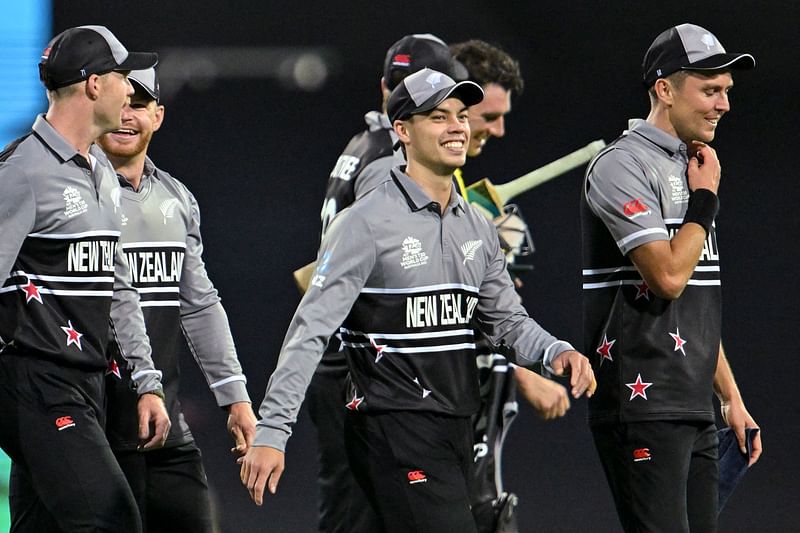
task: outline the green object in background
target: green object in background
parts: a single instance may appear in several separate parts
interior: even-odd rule
[[[9,477],[11,465],[11,459],[4,453],[0,449],[0,531],[4,531],[6,532],[10,530],[10,516],[8,504],[9,486]]]

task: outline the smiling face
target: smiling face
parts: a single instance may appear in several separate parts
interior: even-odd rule
[[[669,121],[676,136],[688,145],[694,140],[706,143],[713,141],[718,123],[722,116],[731,109],[728,94],[733,85],[732,77],[729,72],[709,75],[691,72],[681,78],[680,83],[671,83],[669,115]]]
[[[485,96],[483,100],[470,108],[470,121],[471,136],[469,144],[468,155],[472,157],[479,156],[490,137],[502,138],[505,134],[504,117],[511,111],[511,92],[500,85],[495,83],[489,83],[483,87]]]
[[[117,158],[131,158],[145,152],[154,132],[159,129],[163,120],[164,107],[157,104],[155,100],[137,86],[137,90],[131,98],[130,103],[123,108],[121,126],[113,131],[102,136],[98,142],[106,153]]]
[[[439,176],[450,176],[455,169],[464,165],[467,154],[467,148],[470,136],[469,113],[461,100],[457,98],[448,98],[427,114],[414,115],[408,121],[396,121],[400,128],[398,135],[405,144],[409,167],[422,166]]]

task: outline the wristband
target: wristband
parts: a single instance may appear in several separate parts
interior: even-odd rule
[[[719,210],[719,201],[717,195],[707,189],[697,189],[691,193],[689,200],[687,211],[684,218],[683,224],[690,222],[698,224],[705,229],[706,233],[708,234]]]

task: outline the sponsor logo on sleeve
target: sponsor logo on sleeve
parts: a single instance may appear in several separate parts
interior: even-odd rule
[[[651,213],[650,209],[641,199],[637,198],[624,204],[623,208],[623,212],[626,217],[630,219],[634,219],[640,216],[647,215]]]

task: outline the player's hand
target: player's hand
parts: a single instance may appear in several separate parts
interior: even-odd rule
[[[138,415],[138,436],[141,443],[139,448],[147,450],[161,447],[165,444],[171,425],[167,411],[164,402],[159,396],[149,393],[144,393],[139,396],[137,407]],[[153,430],[151,433],[151,425]]]
[[[515,375],[518,388],[523,397],[534,407],[541,418],[547,420],[563,417],[570,408],[569,396],[565,387],[530,370],[520,367],[515,367]]]
[[[574,350],[567,350],[558,354],[551,362],[551,366],[556,376],[569,375],[570,379],[571,393],[574,398],[578,398],[585,393],[587,397],[592,397],[596,388],[596,383],[593,371],[590,363],[588,359],[580,353]]]
[[[688,185],[690,190],[705,189],[711,190],[715,194],[717,194],[721,176],[721,166],[714,149],[707,145],[697,141],[693,141],[690,151],[690,157],[687,172]]]
[[[747,453],[745,428],[758,428],[758,425],[751,416],[745,407],[742,401],[723,402],[721,404],[721,413],[725,422],[733,429],[740,447],[740,451],[744,454]],[[751,466],[757,462],[762,452],[761,431],[759,430],[753,440],[752,453],[747,466]]]
[[[279,480],[284,470],[284,453],[274,448],[265,446],[251,446],[245,455],[237,461],[241,464],[240,477],[256,505],[262,506],[264,490],[266,486],[271,494],[276,493]]]
[[[252,445],[256,431],[256,418],[250,402],[238,402],[228,406],[229,415],[227,421],[227,430],[234,439],[235,445],[230,451],[237,456],[241,456],[245,454]]]

